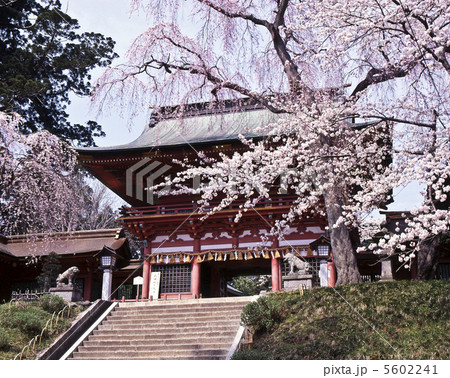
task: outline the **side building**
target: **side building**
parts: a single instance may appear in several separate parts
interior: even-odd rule
[[[30,297],[32,292],[38,292],[42,289],[38,287],[37,278],[42,273],[42,265],[48,255],[52,252],[56,253],[62,272],[73,266],[77,267],[80,271],[74,283],[75,287],[79,289],[84,300],[91,301],[101,298],[102,290],[103,273],[100,269],[100,255],[104,249],[114,252],[117,256],[117,274],[123,266],[130,266],[131,255],[128,243],[122,228],[102,230],[65,232],[49,234],[38,234],[6,236],[0,235],[0,300],[10,301],[15,296],[21,297],[26,294]]]

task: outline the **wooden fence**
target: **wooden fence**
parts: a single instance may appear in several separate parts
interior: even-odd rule
[[[13,302],[20,301],[29,302],[34,301],[38,301],[40,297],[45,296],[43,295],[49,294],[49,291],[27,290],[26,289],[23,293],[20,289],[16,291],[12,291],[11,297],[11,301]]]

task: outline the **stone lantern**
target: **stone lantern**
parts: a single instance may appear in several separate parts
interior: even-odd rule
[[[109,301],[111,296],[112,282],[112,273],[115,268],[117,260],[120,256],[116,252],[110,248],[105,245],[103,248],[96,256],[100,258],[100,264],[99,269],[103,270],[102,293],[102,300]]]

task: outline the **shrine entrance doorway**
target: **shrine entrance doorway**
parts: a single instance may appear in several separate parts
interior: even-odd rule
[[[271,273],[271,262],[267,259],[254,259],[256,260],[242,261],[231,261],[219,262],[217,261],[205,262],[201,264],[201,292],[203,297],[223,297],[240,295],[237,290],[233,290],[230,286],[232,279],[236,277],[247,276],[268,276],[270,281]]]

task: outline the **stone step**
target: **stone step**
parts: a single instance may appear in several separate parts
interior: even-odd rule
[[[127,317],[119,317],[121,318],[111,317],[106,319],[101,323],[106,325],[106,321],[109,324],[133,324],[139,326],[145,324],[167,324],[187,322],[188,323],[196,322],[200,323],[211,322],[217,322],[225,320],[229,321],[238,322],[241,320],[240,314],[236,314],[224,316],[213,314],[201,316],[191,316],[184,314],[179,315],[181,316],[167,317],[135,317],[131,318]]]
[[[87,355],[96,356],[100,357],[109,355],[113,357],[114,360],[116,356],[143,357],[155,357],[168,356],[168,353],[165,351],[154,351],[156,352],[148,351],[128,351],[114,350],[112,351],[98,351],[94,352],[92,351],[74,352],[74,357],[77,355]],[[180,350],[176,349],[170,350],[170,355],[176,357],[193,357],[197,355],[224,356],[227,354],[227,350],[223,348],[217,349],[209,349],[199,350],[191,349],[189,350],[185,349]]]
[[[147,309],[128,311],[114,311],[109,314],[109,317],[115,316],[119,317],[130,316],[149,316],[147,317],[156,316],[176,316],[180,314],[184,314],[185,315],[189,314],[193,316],[201,316],[207,314],[219,314],[223,315],[232,314],[239,314],[242,312],[242,308],[238,308],[234,309],[224,309],[219,311],[212,309],[203,310],[199,311],[191,311],[188,309],[183,310],[161,311],[148,311]]]
[[[183,345],[188,345],[189,343],[202,344],[204,345],[212,343],[216,344],[218,343],[227,344],[227,343],[231,344],[235,335],[221,336],[214,336],[207,336],[191,338],[193,337],[174,337],[166,339],[162,338],[136,339],[127,339],[119,338],[115,339],[111,338],[105,339],[90,339],[84,342],[83,346],[108,348],[113,345],[117,347],[135,346],[142,347],[156,347],[160,348],[168,346]]]
[[[168,359],[173,360],[177,359],[186,360],[200,359],[204,360],[225,359],[233,342],[240,324],[242,308],[250,302],[249,298],[225,298],[227,299],[193,300],[137,303],[129,302],[121,303],[104,320],[72,355],[71,359],[89,360],[104,359],[108,360],[131,359],[161,360]]]
[[[175,330],[176,332],[180,332],[180,329],[189,328],[194,327],[198,329],[213,328],[217,326],[237,326],[241,323],[235,320],[217,320],[205,322],[199,322],[195,321],[180,321],[167,323],[149,324],[138,324],[134,323],[124,324],[118,324],[105,322],[99,325],[98,328],[100,330],[121,330],[136,329],[137,326],[141,332],[145,332],[154,330],[159,328],[164,329],[170,328]]]
[[[146,334],[150,335],[173,334],[178,334],[182,332],[184,334],[206,334],[210,332],[226,332],[230,330],[230,327],[227,325],[221,325],[219,326],[212,326],[185,328],[181,328],[175,329],[172,327],[166,327],[148,328],[144,329],[143,327],[126,329],[97,329],[92,332],[94,336],[98,334],[106,335],[117,334],[121,334],[127,337],[134,335],[139,335]],[[232,328],[237,333],[238,326]]]
[[[213,309],[216,311],[224,311],[242,308],[250,302],[242,302],[237,304],[217,304],[213,303],[196,305],[191,305],[187,304],[183,305],[179,304],[180,305],[157,305],[135,306],[128,306],[124,307],[119,305],[113,311],[119,313],[122,312],[137,311],[160,312],[183,311],[187,310],[202,311],[209,311]]]
[[[190,309],[189,306],[180,307],[176,307],[170,308],[166,306],[164,307],[152,307],[148,306],[150,307],[145,307],[117,308],[111,312],[111,315],[118,315],[116,316],[125,315],[163,315],[178,314],[182,313],[185,314],[188,312],[194,314],[208,314],[213,312],[218,314],[227,313],[241,313],[244,306],[238,306],[228,307],[230,306],[218,307],[213,306],[207,307],[197,307]]]
[[[123,352],[129,352],[140,351],[144,352],[149,351],[155,352],[156,351],[170,351],[174,349],[180,351],[210,350],[218,350],[220,349],[229,350],[226,348],[231,346],[232,340],[228,340],[226,343],[212,342],[202,344],[198,343],[180,343],[168,345],[159,345],[155,344],[146,346],[142,345],[118,345],[114,344],[110,345],[102,345],[98,346],[96,345],[92,345],[88,342],[84,345],[79,347],[78,350],[80,352],[103,352],[107,351],[114,352],[118,351]]]
[[[212,316],[207,318],[186,317],[176,318],[158,318],[158,317],[147,319],[149,318],[141,319],[115,319],[113,318],[106,321],[105,320],[100,324],[105,325],[107,324],[112,325],[133,325],[139,327],[157,327],[165,325],[180,324],[192,325],[195,324],[202,325],[210,323],[213,324],[221,323],[222,322],[227,324],[229,323],[238,324],[241,322],[241,318],[238,316],[228,317]]]
[[[74,352],[73,357],[68,359],[85,360],[224,360],[228,352],[225,350],[218,350],[206,351],[208,350],[190,352],[173,350],[166,353],[132,352],[134,353],[106,352],[97,352],[93,353],[89,352]]]
[[[205,337],[224,337],[235,336],[237,330],[230,330],[228,327],[222,331],[214,329],[208,332],[201,332],[194,330],[185,331],[182,333],[176,332],[161,332],[143,333],[139,331],[133,331],[131,330],[126,332],[110,331],[106,331],[100,332],[96,329],[93,334],[89,336],[88,340],[96,340],[100,341],[105,340],[123,340],[125,337],[129,340],[164,340],[175,339],[179,337],[188,338],[197,338],[199,339]]]
[[[224,305],[225,306],[229,305],[232,306],[238,304],[244,303],[248,303],[252,301],[254,297],[245,296],[243,297],[212,298],[192,299],[179,300],[155,301],[137,302],[133,301],[127,302],[119,302],[119,308],[142,307],[164,306],[175,307],[183,307],[187,305],[192,307],[201,306],[206,307],[212,305],[220,306]]]
[[[147,307],[187,307],[185,306],[194,307],[223,306],[234,306],[242,304],[251,302],[253,299],[253,297],[245,297],[233,298],[229,297],[227,298],[215,298],[203,299],[191,300],[171,300],[163,301],[165,300],[151,301],[138,301],[118,302],[119,308]]]
[[[157,311],[145,309],[122,311],[113,311],[107,318],[115,317],[119,318],[123,317],[127,317],[146,316],[146,317],[157,316],[173,317],[181,314],[185,315],[189,314],[191,316],[202,316],[212,314],[212,313],[225,316],[230,315],[241,314],[243,308],[240,307],[232,309],[225,309],[217,310],[211,309],[203,310],[171,310]]]

